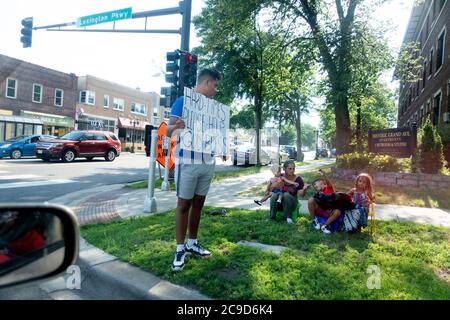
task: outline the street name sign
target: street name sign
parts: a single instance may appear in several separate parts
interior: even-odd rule
[[[132,18],[132,8],[130,7],[128,8],[120,9],[108,12],[100,13],[87,16],[81,17],[77,19],[77,27],[84,27],[97,24],[110,22],[120,20],[128,19]]]

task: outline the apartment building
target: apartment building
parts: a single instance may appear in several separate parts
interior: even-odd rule
[[[148,124],[158,126],[164,119],[164,108],[159,106],[159,95],[155,93],[149,93],[89,75],[78,77],[78,88],[79,96],[75,116],[76,128],[80,130],[103,130],[113,132],[117,134],[122,143],[122,149],[126,150],[145,151],[144,141],[145,127]]]
[[[0,54],[0,142],[15,136],[42,133],[56,135],[61,135],[75,127],[74,119],[77,97],[77,77],[73,74],[68,74]]]
[[[419,50],[416,57],[420,57],[423,65],[417,72],[417,82],[409,82],[401,81],[400,86],[398,108],[398,127],[406,127],[416,123],[420,125],[429,115],[434,125],[442,125],[450,122],[450,0],[427,0],[415,5],[412,10],[407,30],[402,44],[414,42],[418,44]]]

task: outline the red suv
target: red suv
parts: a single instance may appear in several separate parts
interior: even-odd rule
[[[114,133],[101,131],[73,131],[57,139],[47,140],[37,143],[36,150],[36,156],[47,162],[52,159],[60,159],[64,162],[71,162],[78,157],[84,157],[88,160],[91,160],[95,157],[104,157],[106,161],[112,161],[121,154],[121,143]]]

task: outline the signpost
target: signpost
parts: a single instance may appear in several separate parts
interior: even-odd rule
[[[162,122],[158,128],[157,131],[158,137],[157,139],[156,158],[157,161],[161,166],[166,167],[166,154],[164,151],[164,143],[163,139],[166,135],[167,124],[166,122]],[[175,164],[174,153],[175,148],[176,144],[176,138],[174,135],[170,140],[170,145],[168,154],[170,158],[169,161],[169,170],[173,169]]]
[[[120,20],[128,19],[132,19],[132,8],[131,7],[107,12],[95,14],[78,18],[77,21],[77,27],[83,27],[104,23]]]

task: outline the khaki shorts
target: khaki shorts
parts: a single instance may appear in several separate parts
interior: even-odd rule
[[[177,197],[184,199],[189,200],[193,199],[194,195],[206,196],[209,190],[214,174],[215,163],[214,162],[210,164],[201,163],[203,164],[198,164],[178,163],[175,167],[175,175],[176,191]]]

